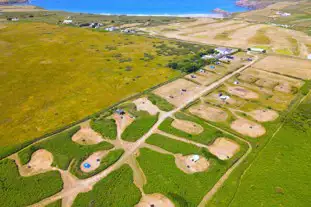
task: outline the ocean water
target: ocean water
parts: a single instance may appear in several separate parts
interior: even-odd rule
[[[30,4],[42,7],[46,9],[53,10],[61,10],[73,12],[93,13],[102,14],[125,14],[148,15],[198,15],[211,14],[213,9],[218,8],[231,12],[245,11],[245,9],[235,5],[235,0],[32,0]]]

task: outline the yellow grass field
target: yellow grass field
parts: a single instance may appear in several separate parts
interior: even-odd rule
[[[0,145],[2,149],[19,144],[71,123],[111,105],[130,95],[143,91],[160,83],[180,75],[181,74],[166,67],[169,60],[179,58],[178,54],[171,54],[157,55],[157,45],[165,44],[175,49],[177,43],[139,36],[125,35],[115,33],[97,32],[91,30],[38,23],[20,23],[18,24],[9,24],[0,30],[0,63],[1,67],[0,76],[1,85],[0,90]]]

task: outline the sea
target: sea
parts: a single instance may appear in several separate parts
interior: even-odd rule
[[[32,0],[29,4],[34,5],[50,10],[60,10],[72,12],[91,13],[95,14],[118,15],[143,15],[176,16],[208,16],[212,14],[214,9],[217,8],[230,12],[239,12],[244,11],[247,9],[239,7],[235,5],[235,0]]]

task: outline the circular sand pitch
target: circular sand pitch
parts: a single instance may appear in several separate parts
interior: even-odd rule
[[[168,198],[161,194],[156,193],[154,194],[145,195],[141,198],[140,202],[134,207],[174,207],[174,206],[173,202],[168,199]]]
[[[192,155],[184,156],[180,154],[177,154],[175,157],[175,162],[176,166],[184,172],[188,174],[193,174],[193,173],[206,171],[210,165],[209,161],[204,157],[201,156],[200,155],[198,160],[194,160],[193,158],[197,155]]]
[[[81,163],[80,167],[81,171],[86,173],[91,172],[95,170],[100,166],[101,160],[102,158],[108,154],[108,151],[98,151],[89,156],[86,160]]]
[[[159,112],[160,112],[159,108],[150,101],[145,97],[144,98],[140,98],[132,102],[136,105],[138,111],[143,110],[141,111],[146,111],[151,115],[155,115]]]
[[[100,134],[99,134],[93,130],[92,130],[90,126],[82,126],[80,130],[75,134],[72,137],[72,141],[77,143],[81,145],[92,145],[97,144],[103,141],[103,140]]]
[[[234,141],[227,138],[217,138],[212,145],[208,146],[209,152],[216,156],[221,160],[225,160],[229,159],[235,155],[240,149],[240,146],[235,142]]]
[[[191,113],[204,119],[208,121],[217,122],[223,122],[227,120],[228,116],[227,112],[226,112],[219,108],[211,107],[205,104],[200,104],[194,106],[189,109],[190,113]]]
[[[292,86],[286,82],[287,83],[283,83],[278,85],[273,89],[280,92],[289,94],[292,93]]]
[[[32,154],[31,159],[29,163],[21,167],[24,175],[28,176],[37,174],[52,170],[52,168],[51,166],[53,162],[53,154],[48,151],[44,149],[41,149],[36,151]]]
[[[262,125],[258,124],[255,122],[245,119],[238,119],[233,122],[232,121],[231,128],[234,130],[244,135],[254,138],[259,137],[265,134],[266,132],[265,128]]]
[[[256,93],[250,90],[243,87],[236,86],[234,87],[228,87],[228,92],[233,95],[235,95],[244,99],[258,99],[259,97],[260,96]]]
[[[255,119],[256,121],[263,122],[273,121],[277,119],[279,115],[278,114],[276,111],[267,109],[262,109],[260,110],[255,110],[248,113],[251,117]]]
[[[184,120],[176,119],[172,122],[171,126],[175,128],[185,132],[189,134],[193,134],[196,135],[202,133],[204,129],[203,128],[202,126],[194,122]]]

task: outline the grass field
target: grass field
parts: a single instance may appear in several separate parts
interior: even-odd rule
[[[154,134],[148,138],[147,141],[148,144],[154,145],[166,150],[175,154],[181,153],[184,155],[196,154],[200,154],[201,152],[201,148],[199,148],[193,145],[178,141],[174,140],[159,134]]]
[[[191,174],[192,175],[186,174],[176,167],[174,157],[170,155],[166,155],[158,153],[148,149],[141,149],[139,158],[138,156],[138,161],[147,178],[147,183],[144,187],[144,191],[148,194],[155,193],[160,193],[171,199],[175,204],[177,206],[183,207],[186,206],[197,206],[197,205],[205,194],[221,176],[221,174],[225,172],[226,166],[223,162],[209,158],[212,163],[212,166],[206,172]]]
[[[70,162],[74,159],[76,160],[80,160],[89,156],[93,153],[100,150],[105,150],[110,149],[113,147],[110,143],[102,142],[96,145],[80,145],[72,141],[71,138],[74,133],[78,131],[79,127],[74,128],[55,135],[46,140],[35,144],[24,149],[18,153],[22,164],[28,163],[30,159],[32,154],[39,149],[45,149],[53,154],[54,159],[53,164],[58,167],[65,170],[69,167]]]
[[[103,117],[98,119],[93,119],[90,124],[92,129],[97,132],[100,133],[103,137],[111,139],[115,139],[117,136],[117,127],[115,121],[112,119],[107,119]]]
[[[311,117],[310,109],[311,99],[309,95],[309,99],[302,104],[290,117],[286,122],[284,126],[273,139],[269,145],[265,148],[246,174],[242,182],[232,203],[232,206],[260,206],[264,205],[283,206],[308,206],[311,202],[309,195],[311,183],[310,179],[311,175],[310,165],[311,159],[308,155],[311,149],[310,141],[311,127],[310,121]],[[287,177],[289,179],[283,179]]]
[[[6,25],[7,27],[0,30],[0,52],[0,62],[2,69],[0,74],[1,88],[0,110],[3,111],[0,117],[0,147],[5,150],[12,145],[18,145],[85,117],[117,102],[124,98],[142,91],[179,75],[180,72],[172,70],[166,67],[167,63],[173,59],[183,58],[189,54],[190,49],[199,48],[189,44],[162,40],[140,36],[124,35],[116,33],[96,32],[91,30],[38,23],[20,23]]]
[[[29,177],[21,177],[19,174],[18,169],[14,161],[8,159],[0,161],[0,195],[1,205],[6,207],[13,206],[18,207],[27,206],[41,200],[58,192],[62,190],[63,184],[59,172],[55,171],[37,175]]]
[[[141,196],[139,190],[133,183],[133,172],[129,166],[126,165],[109,175],[104,179],[98,182],[94,187],[92,191],[86,193],[82,193],[78,195],[74,202],[73,207],[84,207],[88,206],[97,207],[110,206],[114,207],[125,206],[133,206],[139,202]]]
[[[310,95],[297,109],[290,113],[289,117],[285,120],[285,124],[267,145],[263,144],[258,145],[254,148],[254,152],[247,161],[232,174],[221,189],[208,204],[207,207],[243,206],[308,206],[311,198],[307,195],[310,190],[310,167],[305,163],[310,163],[310,156],[308,156],[310,149],[310,108],[311,98]],[[254,161],[250,167],[245,163],[250,163]],[[249,169],[244,174],[245,169]]]
[[[133,123],[126,128],[122,135],[122,139],[128,141],[132,142],[136,141],[144,135],[156,122],[158,118],[158,116],[157,115],[153,116],[146,112],[141,112],[138,114],[140,114],[134,121]]]

